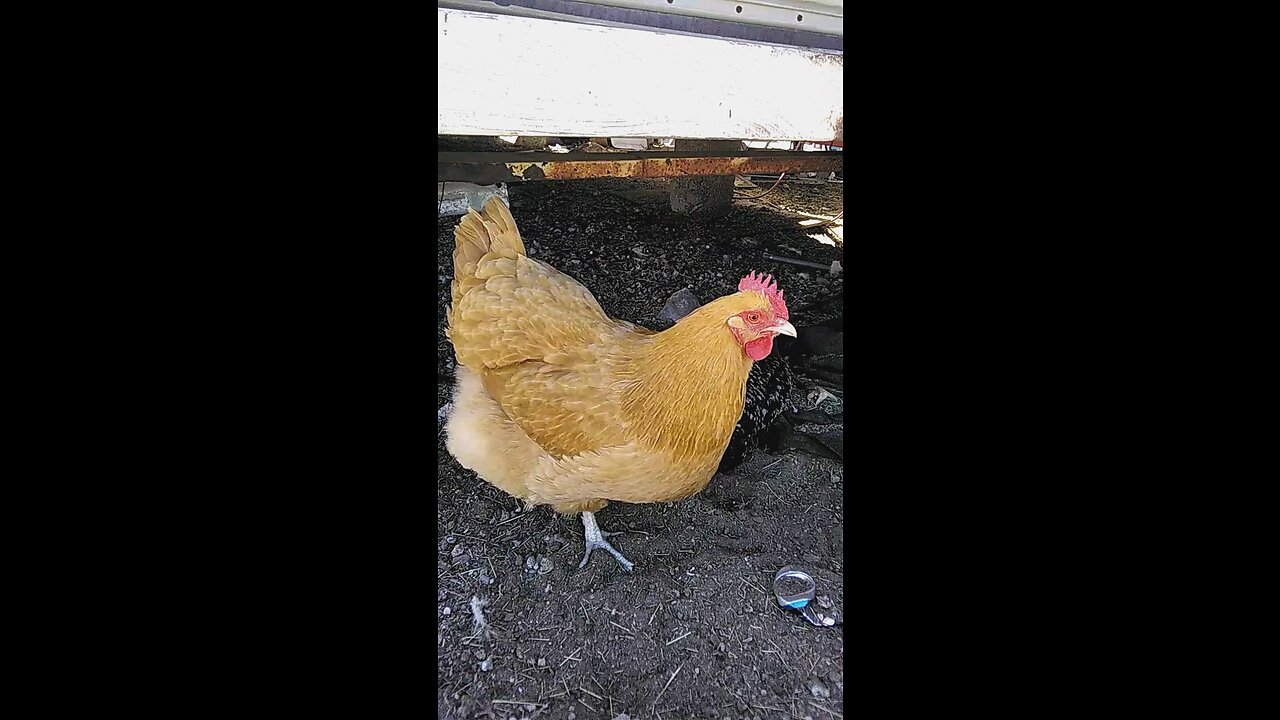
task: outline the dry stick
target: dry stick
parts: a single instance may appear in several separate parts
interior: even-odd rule
[[[790,666],[786,662],[785,657],[782,652],[780,647],[771,639],[767,639],[776,649],[779,659],[786,669],[791,670]]]
[[[583,705],[594,712],[598,712],[596,709],[588,704],[580,698],[575,699]]]
[[[592,691],[589,690],[584,687],[580,686],[580,690],[594,697],[599,700],[605,700],[602,696],[598,695]]]
[[[543,708],[548,707],[548,705],[535,703],[525,700],[508,700],[499,699],[491,701],[495,704],[502,704],[523,705],[527,704],[536,705]]]
[[[668,646],[684,638],[691,634],[691,631],[690,631],[672,640],[667,642],[666,645]]]
[[[839,713],[821,706],[811,701],[808,701],[809,704],[819,709],[829,713],[837,717],[843,717],[843,715]]]
[[[764,485],[775,498],[777,500],[781,503],[782,501],[781,497],[775,492],[766,478],[763,483]]]
[[[608,622],[616,627],[620,628],[629,633],[633,633],[636,632],[615,622],[609,620]]]
[[[514,516],[506,520],[499,522],[494,526],[500,526],[513,521],[530,516],[527,514],[522,513]]]
[[[682,670],[683,662],[669,679],[662,690],[654,701],[654,705],[656,708],[656,703],[661,697],[674,679],[675,676]]]
[[[653,614],[651,616],[647,625],[651,625],[657,613],[661,608],[661,604],[655,607]]]

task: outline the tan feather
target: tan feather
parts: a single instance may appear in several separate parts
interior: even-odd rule
[[[758,292],[739,292],[708,303],[660,334],[607,316],[589,289],[547,264],[528,257],[510,211],[495,197],[480,214],[470,210],[455,229],[454,274],[448,332],[461,368],[447,433],[447,445],[459,462],[510,494],[566,512],[597,510],[609,501],[648,502],[679,499],[700,491],[710,480],[742,411],[746,378],[752,364],[726,325],[727,318],[746,309],[768,309],[768,300]]]

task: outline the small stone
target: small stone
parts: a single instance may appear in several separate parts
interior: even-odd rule
[[[819,596],[817,599],[818,604],[822,607],[828,609],[832,608],[833,604],[829,596]]]
[[[487,586],[492,584],[493,580],[489,577],[487,573],[482,570],[479,574],[477,578],[480,584]]]
[[[830,697],[830,691],[824,683],[820,680],[815,680],[810,687],[811,694],[816,698],[821,697],[825,698]]]
[[[743,644],[750,644],[753,640],[752,636],[748,636],[743,640]]]
[[[536,664],[540,667],[544,667],[548,664],[545,658],[539,658]]]
[[[456,557],[460,555],[464,552],[464,548],[460,545],[456,545],[451,552],[452,557]]]
[[[570,711],[567,716],[567,720],[576,720],[576,713]]]
[[[674,323],[699,307],[700,303],[697,297],[687,289],[681,289],[672,295],[658,315],[659,319]]]
[[[447,616],[451,615],[452,611],[453,610],[449,607],[447,606],[443,608],[442,613],[443,615]]]
[[[539,573],[544,575],[553,571],[554,567],[553,561],[548,557],[543,557],[539,565]]]
[[[457,538],[451,535],[450,535],[445,538],[446,543],[452,545],[457,542]]]
[[[487,659],[480,664],[480,670],[484,672],[489,672],[493,666],[491,660]]]

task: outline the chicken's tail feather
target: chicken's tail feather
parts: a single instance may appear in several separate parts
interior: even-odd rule
[[[483,257],[491,252],[510,256],[527,254],[515,221],[505,203],[497,197],[492,197],[486,203],[480,213],[470,208],[455,229],[455,246],[453,261],[455,273],[451,288],[451,306],[448,311],[450,327],[452,323],[452,311],[470,284],[483,282],[475,277],[478,264]]]

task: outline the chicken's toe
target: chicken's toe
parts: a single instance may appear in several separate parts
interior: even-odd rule
[[[630,572],[634,567],[633,563],[626,558],[607,541],[605,537],[621,534],[620,532],[605,532],[601,531],[595,521],[593,512],[583,512],[582,517],[584,528],[585,551],[582,560],[579,565],[579,569],[585,567],[593,551],[600,548],[611,554],[621,567],[626,571]]]

